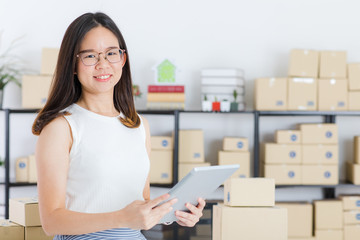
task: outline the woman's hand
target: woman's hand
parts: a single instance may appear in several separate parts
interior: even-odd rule
[[[198,199],[199,204],[198,204],[196,208],[195,206],[189,203],[188,202],[185,206],[190,210],[190,213],[182,211],[175,211],[175,216],[179,219],[177,222],[179,225],[187,227],[193,227],[199,220],[202,216],[203,214],[202,212],[206,204],[205,200],[201,198]]]

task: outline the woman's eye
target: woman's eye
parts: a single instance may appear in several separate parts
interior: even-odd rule
[[[95,58],[95,55],[93,54],[88,54],[87,56],[86,54],[84,58]]]
[[[114,51],[115,52],[108,52],[108,55],[111,56],[118,55],[118,52]]]

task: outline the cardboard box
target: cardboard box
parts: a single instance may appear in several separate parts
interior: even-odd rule
[[[346,176],[347,180],[351,182],[356,185],[360,185],[360,164],[354,164],[350,162],[347,162],[346,165]]]
[[[338,197],[343,201],[343,207],[344,211],[352,210],[356,210],[360,211],[360,195],[343,195]]]
[[[213,240],[232,240],[236,239],[267,240],[287,240],[287,210],[283,208],[269,207],[264,208],[248,207],[229,207],[220,204],[220,205],[213,205],[213,235],[212,233]]]
[[[285,110],[287,109],[287,78],[260,78],[256,79],[255,86],[255,110],[268,110],[272,111]]]
[[[201,236],[210,236],[211,238],[211,224],[196,224],[195,227],[196,231],[196,235]]]
[[[164,136],[151,136],[151,149],[158,150],[172,150],[173,148],[173,144],[172,137]]]
[[[173,151],[171,150],[152,150],[150,156],[150,183],[155,184],[168,184],[172,183],[173,179]]]
[[[55,72],[55,70],[58,58],[59,50],[60,49],[54,48],[43,48],[42,51],[41,71],[41,74],[46,75],[53,75]]]
[[[344,240],[359,240],[360,238],[360,225],[346,225],[348,226],[344,226]]]
[[[287,110],[313,110],[313,111],[317,110],[317,79],[313,78],[288,78],[288,104]]]
[[[210,166],[210,163],[206,162],[202,162],[204,163],[179,163],[178,173],[178,177],[179,181],[187,175],[193,168],[198,167]]]
[[[314,237],[289,237],[288,240],[318,240]]]
[[[230,177],[232,178],[246,178],[250,177],[250,153],[248,152],[233,152],[219,151],[218,154],[218,161],[219,165],[226,165],[239,164],[240,168]]]
[[[354,136],[354,163],[360,164],[360,136]]]
[[[343,240],[343,230],[329,229],[325,230],[316,230],[315,233],[316,240]]]
[[[224,204],[228,206],[239,207],[271,207],[275,205],[275,183],[274,179],[262,178],[232,178],[225,181],[224,188]]]
[[[0,219],[0,239],[7,240],[24,240],[24,227],[11,222],[11,221],[3,219]]]
[[[201,130],[180,130],[179,133],[179,162],[181,163],[185,163],[192,162],[201,163],[205,161],[204,156],[204,140],[203,131]]]
[[[295,130],[277,130],[275,134],[275,139],[276,143],[285,144],[301,144],[301,131]]]
[[[314,210],[315,218],[315,229],[317,230],[338,229],[342,229],[343,227],[343,208],[342,201],[338,200],[319,200],[313,202],[315,211]],[[316,236],[318,236],[317,233]]]
[[[269,165],[265,164],[264,167],[264,177],[268,178],[272,178],[275,180],[275,184],[278,185],[292,185],[301,184],[302,174],[302,170],[301,165]]]
[[[302,163],[308,165],[314,164],[333,165],[337,165],[339,161],[338,154],[338,145],[336,144],[327,145],[319,144],[311,144],[309,145],[302,145]]]
[[[318,110],[323,111],[343,111],[348,110],[348,85],[346,79],[318,79]]]
[[[28,182],[31,183],[37,183],[37,171],[35,155],[29,155],[28,158]]]
[[[349,90],[352,91],[360,90],[360,63],[351,63],[347,65],[348,74],[349,86]]]
[[[336,124],[300,124],[300,128],[302,137],[302,143],[305,144],[337,144],[338,142],[338,129]]]
[[[276,205],[277,207],[286,208],[288,213],[288,237],[312,237],[313,229],[313,206],[311,203],[301,202],[277,202]]]
[[[30,75],[23,75],[22,80],[22,107],[25,108],[42,108],[45,104],[47,100],[52,80],[52,76]]]
[[[26,157],[21,157],[16,160],[16,182],[28,182],[28,158]]]
[[[41,226],[39,227],[25,227],[25,240],[51,240],[55,237],[53,236],[47,236]]]
[[[40,218],[39,213],[38,200],[35,198],[17,198],[13,199],[9,199],[9,217],[10,221],[14,222],[23,226],[41,226]]]
[[[231,137],[224,137],[223,142],[223,150],[228,151],[248,151],[248,140],[247,138]]]
[[[302,155],[301,146],[300,144],[282,144],[270,143],[266,143],[265,146],[265,155],[264,162],[267,164],[300,164],[302,159]]]
[[[320,54],[320,78],[346,78],[347,76],[347,56],[346,51],[321,51]]]
[[[351,91],[353,92],[348,92],[348,110],[351,111],[360,111],[360,91],[355,91],[357,92]]]
[[[339,169],[338,165],[303,165],[302,168],[302,184],[307,185],[335,185],[339,183],[339,174],[338,176]]]
[[[315,78],[318,77],[319,59],[319,54],[317,51],[309,50],[305,50],[293,49],[292,51],[291,49],[290,59],[289,70],[288,75],[292,77],[311,77]]]
[[[343,215],[344,219],[344,225],[352,225],[356,224],[360,225],[360,210],[351,210],[349,211],[345,211]]]

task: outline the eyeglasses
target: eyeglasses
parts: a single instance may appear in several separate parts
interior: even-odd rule
[[[78,53],[76,57],[80,58],[83,64],[87,66],[93,66],[97,64],[100,60],[100,54],[104,53],[104,59],[111,63],[115,63],[123,61],[124,59],[125,50],[118,48],[112,48],[105,52],[106,53],[100,52],[88,51],[88,50]]]

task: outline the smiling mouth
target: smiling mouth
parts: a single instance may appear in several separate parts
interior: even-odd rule
[[[98,80],[102,81],[107,80],[112,76],[110,74],[108,75],[94,76],[95,79]]]

